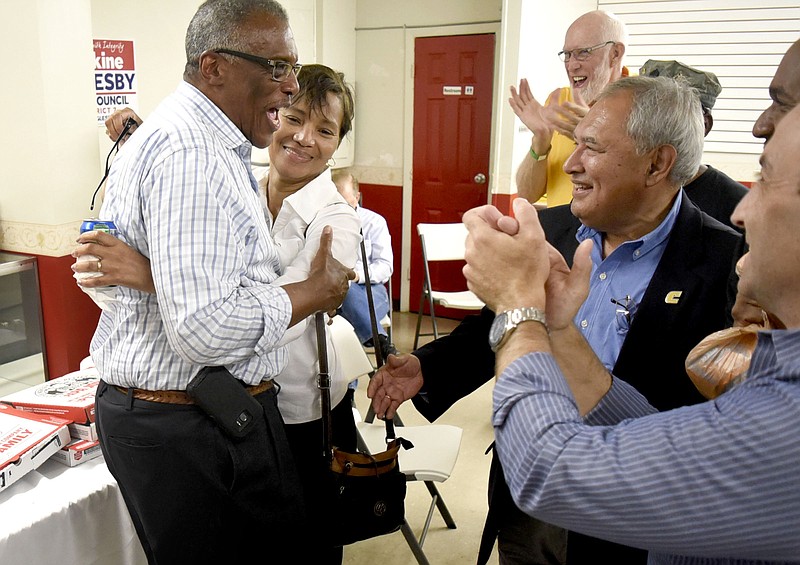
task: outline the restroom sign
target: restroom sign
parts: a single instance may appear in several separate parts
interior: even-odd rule
[[[116,110],[127,106],[137,110],[137,87],[133,41],[123,40],[94,39],[93,43],[95,60],[95,90],[97,113],[97,126],[103,126],[106,118]]]

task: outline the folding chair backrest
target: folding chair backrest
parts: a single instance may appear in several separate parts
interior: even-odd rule
[[[340,315],[333,317],[328,329],[344,374],[348,381],[352,381],[364,375],[370,374],[374,368],[358,338],[352,325]]]
[[[417,224],[417,230],[421,238],[425,257],[427,261],[463,260],[465,252],[465,241],[468,233],[464,223],[431,224],[423,223]]]

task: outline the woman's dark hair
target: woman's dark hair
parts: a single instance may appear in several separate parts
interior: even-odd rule
[[[352,89],[345,81],[343,73],[338,72],[324,65],[318,64],[309,64],[303,66],[298,75],[299,91],[297,95],[292,98],[296,101],[306,100],[311,111],[322,112],[327,103],[327,96],[329,92],[339,97],[342,104],[343,115],[339,133],[339,143],[352,128],[352,122],[354,115],[354,105]]]

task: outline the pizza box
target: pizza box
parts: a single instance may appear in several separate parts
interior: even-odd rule
[[[51,455],[53,459],[67,466],[72,467],[102,455],[101,448],[98,441],[74,440]]]
[[[72,438],[76,440],[96,441],[100,438],[97,433],[95,421],[87,424],[82,424],[70,423],[68,427]]]
[[[95,411],[94,407],[96,389],[99,382],[99,375],[94,367],[70,373],[38,385],[21,390],[0,398],[0,401],[7,403],[18,409],[31,411],[41,414],[47,414],[70,420],[77,424],[88,424],[95,421]]]
[[[70,441],[68,426],[69,421],[61,418],[15,409],[0,402],[0,493],[30,471],[35,469]]]

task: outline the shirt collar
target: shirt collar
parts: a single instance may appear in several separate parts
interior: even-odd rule
[[[679,212],[682,203],[683,191],[680,189],[669,211],[658,227],[636,240],[626,242],[619,247],[629,247],[631,253],[638,252],[633,255],[633,259],[635,260],[643,256],[664,242],[669,236],[673,228]],[[602,249],[602,243],[603,233],[595,229],[581,224],[576,234],[576,238],[581,242],[587,239],[593,239],[596,251]]]
[[[339,201],[346,203],[336,189],[331,179],[331,174],[330,169],[325,169],[322,173],[294,193],[284,199],[283,206],[291,206],[295,213],[307,223],[311,222],[321,208],[331,203]]]
[[[759,332],[759,345],[765,342],[771,342],[774,355],[778,365],[785,366],[794,364],[796,366],[800,357],[800,329],[788,329],[786,330],[767,330]]]
[[[201,113],[209,118],[208,127],[222,142],[226,147],[245,155],[249,163],[252,145],[237,126],[229,119],[227,115],[204,94],[194,86],[185,81],[181,81],[177,90],[178,95],[182,96]]]

